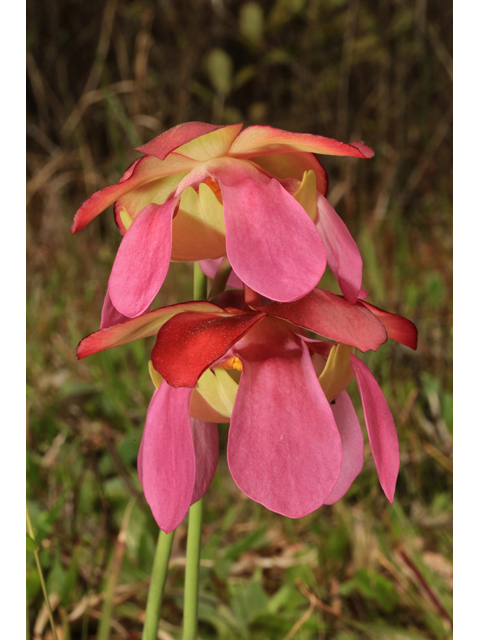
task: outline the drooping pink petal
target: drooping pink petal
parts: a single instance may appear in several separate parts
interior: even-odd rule
[[[119,183],[97,192],[82,204],[75,215],[71,229],[72,233],[77,233],[93,219],[123,195],[150,182],[178,173],[191,170],[195,165],[195,161],[179,156],[173,156],[162,162],[156,158],[149,156],[138,159],[133,163]]]
[[[109,293],[107,288],[107,290],[101,314],[101,320],[100,329],[107,328],[124,322],[129,320],[130,318],[120,313],[114,306],[111,300]]]
[[[179,147],[199,137],[222,128],[221,126],[200,122],[188,122],[172,127],[152,140],[135,150],[157,158],[162,161],[173,151]]]
[[[331,493],[338,479],[342,462],[341,442],[330,405],[326,399],[317,380],[307,348],[300,338],[291,333],[288,326],[273,319],[265,319],[265,326],[259,325],[232,349],[242,362],[243,370],[231,419],[227,453],[229,468],[238,487],[248,496],[271,510],[292,518],[303,517],[321,506]]]
[[[316,178],[316,187],[318,192],[326,196],[328,189],[328,177],[324,168],[314,154],[301,152],[295,152],[297,153],[273,154],[262,156],[256,156],[253,161],[256,164],[273,176],[283,180],[294,178],[301,181],[306,171],[313,170]]]
[[[362,351],[375,350],[386,341],[387,335],[384,326],[373,313],[369,312],[361,302],[352,305],[342,297],[321,289],[316,288],[300,300],[290,303],[281,303],[273,302],[261,309],[268,314],[283,318],[332,340],[356,347]]]
[[[360,302],[368,309],[378,317],[386,329],[388,337],[409,347],[416,351],[418,334],[416,327],[411,321],[401,316],[387,312],[365,301]]]
[[[162,285],[168,270],[171,255],[172,239],[172,218],[179,198],[174,198],[161,205],[151,204],[145,207],[134,220],[119,247],[110,277],[108,286],[111,299],[117,310],[129,317],[135,317],[147,310]]]
[[[259,155],[278,153],[288,153],[300,151],[329,155],[344,156],[350,156],[362,158],[371,158],[374,154],[373,150],[362,142],[353,142],[348,144],[318,135],[289,132],[263,125],[253,125],[243,130],[235,139],[230,149],[230,155],[240,157],[252,157]]]
[[[373,375],[365,364],[355,356],[351,355],[351,364],[358,387],[362,402],[366,426],[372,452],[380,483],[389,501],[393,503],[396,481],[399,469],[399,446],[398,439],[393,418],[384,395]]]
[[[332,492],[324,504],[332,504],[342,498],[362,469],[363,465],[363,452],[364,440],[362,430],[353,405],[347,392],[344,391],[339,394],[331,405],[336,424],[341,437],[343,457],[341,470],[339,478]]]
[[[138,469],[146,500],[159,527],[166,533],[171,532],[182,522],[191,503],[195,485],[196,467],[194,446],[189,409],[191,389],[174,389],[164,382],[154,393],[148,411],[138,459]],[[202,473],[204,479],[199,483],[199,487],[204,487],[207,474]]]
[[[317,217],[315,221],[316,227],[326,248],[328,263],[345,297],[350,303],[355,304],[361,289],[362,277],[362,260],[357,246],[345,224],[322,194],[317,194]]]
[[[197,301],[172,305],[151,311],[133,319],[129,319],[122,323],[102,329],[89,335],[80,342],[77,349],[77,357],[80,359],[101,351],[126,344],[133,341],[155,335],[163,324],[175,315],[186,311],[222,315],[229,315],[222,308],[209,302]]]
[[[224,207],[227,257],[240,279],[258,293],[274,300],[285,301],[296,300],[312,290],[321,278],[326,266],[326,252],[315,226],[302,206],[274,179],[270,179],[249,163],[231,159],[225,159],[215,165],[209,163],[209,173],[221,186]]]
[[[195,483],[191,501],[191,505],[203,497],[210,485],[216,470],[218,459],[218,428],[216,424],[202,421],[191,418],[191,425],[196,463]]]
[[[221,263],[224,258],[220,258],[213,260],[203,260],[199,261],[199,265],[203,272],[206,276],[212,279],[214,278]],[[239,277],[236,274],[233,269],[227,281],[227,285],[236,288],[242,288],[243,284]]]
[[[154,367],[172,387],[194,387],[201,374],[214,362],[222,356],[252,327],[265,317],[263,313],[233,315],[225,317],[193,313],[183,313],[174,317],[165,324],[159,332],[151,357]]]

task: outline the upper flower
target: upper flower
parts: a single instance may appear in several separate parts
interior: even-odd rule
[[[389,337],[416,348],[416,329],[410,322],[359,300],[354,306],[330,292],[315,289],[301,300],[286,304],[274,302],[265,305],[253,295],[242,305],[237,292],[226,292],[216,299],[217,304],[196,302],[173,305],[99,331],[84,339],[77,350],[80,357],[158,332],[152,355],[153,368],[164,378],[150,405],[139,455],[139,474],[149,503],[160,527],[169,532],[183,519],[190,504],[202,496],[213,476],[219,447],[212,422],[230,422],[228,461],[233,478],[243,492],[272,510],[291,517],[300,517],[342,496],[360,470],[363,462],[363,439],[355,412],[344,390],[354,375],[360,390],[372,451],[381,483],[388,497],[392,501],[398,467],[398,442],[391,413],[379,387],[369,370],[344,344],[364,351],[377,348]],[[338,346],[308,338],[305,328],[342,344]],[[225,373],[231,368],[243,370],[238,383]]]
[[[328,184],[325,170],[316,158],[315,153],[371,159],[373,151],[362,142],[344,143],[320,136],[287,132],[267,126],[251,126],[242,131],[242,124],[219,126],[193,122],[174,127],[136,150],[146,154],[134,162],[117,184],[95,193],[78,209],[71,230],[77,232],[112,203],[117,223],[124,236],[110,276],[108,294],[115,308],[125,316],[134,317],[147,310],[164,280],[171,259],[183,261],[213,259],[227,255],[235,273],[250,287],[266,297],[283,302],[297,300],[313,289],[323,275],[327,259],[347,299],[354,304],[361,288],[362,262],[356,245],[344,224],[325,198]]]

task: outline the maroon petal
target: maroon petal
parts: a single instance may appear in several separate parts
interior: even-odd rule
[[[156,343],[152,351],[151,359],[154,367],[172,387],[194,387],[199,377],[210,365],[221,357],[250,329],[265,316],[261,313],[254,314],[242,314],[225,317],[194,313],[183,313],[174,317],[165,324],[159,332]]]
[[[332,340],[356,347],[362,351],[375,350],[386,341],[387,336],[383,323],[360,302],[352,305],[343,298],[325,290],[316,288],[297,302],[285,303],[273,302],[260,310],[272,315],[283,318],[297,325],[317,333]]]
[[[401,316],[387,312],[367,302],[362,300],[361,304],[378,317],[386,329],[388,338],[392,339],[405,345],[416,351],[417,345],[418,331],[413,323],[407,319]]]

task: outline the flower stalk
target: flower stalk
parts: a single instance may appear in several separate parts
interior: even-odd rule
[[[187,544],[187,555],[185,579],[184,613],[183,630],[183,640],[196,640],[197,636],[198,619],[199,570],[200,564],[201,538],[203,503],[202,498],[190,507],[189,512]]]
[[[156,640],[165,584],[167,576],[169,560],[175,531],[167,534],[160,530],[158,539],[147,602],[145,621],[143,631],[142,640]]]

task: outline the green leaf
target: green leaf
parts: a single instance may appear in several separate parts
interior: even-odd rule
[[[374,601],[383,609],[388,612],[392,612],[398,601],[398,595],[393,584],[386,578],[380,574],[370,569],[360,569],[355,575],[355,577],[342,585],[340,590],[343,595],[348,596],[351,592],[356,591],[366,598]]]
[[[226,96],[230,93],[232,85],[232,78],[233,64],[229,55],[221,49],[217,48],[212,50],[209,54],[207,60],[207,70],[211,84],[214,87],[218,94]]]
[[[29,551],[38,551],[39,547],[38,543],[27,534],[26,535],[26,549]]]
[[[262,39],[264,24],[263,10],[260,5],[252,1],[251,2],[247,2],[240,8],[239,23],[240,33],[248,40],[258,47]]]

